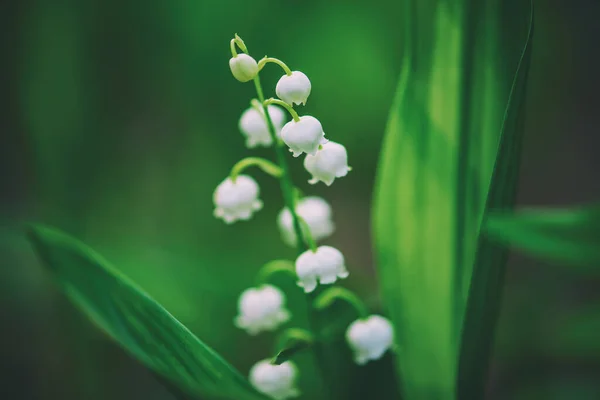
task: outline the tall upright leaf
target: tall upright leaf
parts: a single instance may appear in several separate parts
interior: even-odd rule
[[[200,340],[156,302],[115,270],[104,260],[85,245],[56,230],[40,226],[33,226],[29,232],[29,237],[44,264],[48,267],[71,301],[99,327],[146,367],[159,377],[170,388],[183,398],[196,398],[246,400],[265,400],[264,396],[255,391],[245,378],[215,352]]]
[[[480,228],[502,139],[509,136],[519,142],[521,127],[511,125],[510,132],[503,128],[514,78],[528,33],[531,5],[521,0],[404,0],[404,12],[402,21],[404,42],[402,72],[388,123],[378,173],[374,214],[374,230],[380,279],[384,298],[395,327],[398,350],[396,359],[403,393],[407,399],[455,399],[459,341],[467,295],[477,249]],[[502,192],[513,193],[515,188],[514,169],[499,184]],[[501,156],[518,166],[518,146]],[[523,103],[513,97],[524,95],[518,91],[511,99],[520,105],[510,113],[517,113]],[[504,206],[510,206],[513,196],[507,196]]]

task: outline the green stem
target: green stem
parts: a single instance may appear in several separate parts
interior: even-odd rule
[[[272,260],[264,265],[259,271],[257,275],[257,280],[259,284],[268,283],[271,277],[276,274],[283,273],[287,274],[293,277],[294,280],[297,280],[297,276],[295,272],[295,266],[293,262],[288,260]]]
[[[231,39],[230,44],[230,48],[232,56],[233,57],[235,58],[237,56],[236,45],[236,41],[235,39]]]
[[[298,328],[289,328],[281,334],[277,342],[276,355],[273,360],[274,364],[279,365],[286,361],[290,360],[294,356],[303,351],[310,349],[315,343],[315,338],[313,334],[306,330]]]
[[[276,178],[281,178],[282,174],[282,169],[271,161],[258,157],[248,157],[241,160],[234,165],[230,173],[230,177],[234,182],[241,172],[251,166],[256,166],[266,173]]]
[[[317,310],[323,310],[329,307],[337,300],[343,300],[352,306],[356,311],[360,318],[365,318],[369,316],[369,312],[368,309],[359,297],[350,290],[340,287],[333,287],[324,291],[314,300],[313,305]]]
[[[298,218],[302,227],[304,227],[304,235],[306,240],[309,247],[312,251],[313,253],[317,251],[317,246],[309,226],[307,222],[302,217],[298,216]]]
[[[262,103],[263,109],[270,135],[275,143],[275,149],[278,163],[282,172],[280,179],[280,184],[286,206],[291,212],[294,230],[296,234],[299,253],[301,253],[306,249],[304,244],[302,231],[299,219],[295,209],[294,192],[294,186],[292,182],[283,146],[279,142],[277,137],[276,130],[268,112],[267,105],[265,102],[263,91],[260,80],[258,73],[254,79],[258,99]]]
[[[259,72],[265,65],[265,64],[269,62],[274,63],[280,66],[284,71],[287,76],[293,75],[292,74],[292,72],[290,68],[282,61],[276,58],[269,57],[265,57],[258,62]]]
[[[267,100],[262,103],[266,106],[270,104],[276,104],[281,106],[285,108],[290,114],[295,122],[301,121],[300,120],[300,118],[298,114],[293,108],[292,106],[287,103],[283,101],[278,99],[271,98]]]
[[[297,241],[298,255],[306,250],[300,223],[295,207],[295,188],[292,182],[288,164],[286,158],[286,154],[283,143],[278,140],[275,128],[268,112],[259,75],[258,73],[254,79],[258,99],[262,104],[268,127],[272,138],[275,143],[275,149],[278,163],[283,172],[280,180],[280,184],[286,206],[290,211],[292,218],[294,230],[296,234]],[[328,398],[334,398],[333,394],[330,386],[332,379],[329,375],[329,369],[326,367],[327,359],[324,346],[317,342],[314,347],[315,355],[317,362],[317,366],[320,370],[323,381],[323,389],[329,392]],[[307,310],[310,328],[312,332],[319,332],[319,323],[309,301],[307,301]],[[310,295],[308,299],[313,299]]]

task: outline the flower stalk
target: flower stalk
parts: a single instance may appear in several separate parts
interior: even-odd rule
[[[278,166],[272,162],[263,158],[257,157],[248,157],[243,159],[238,162],[233,166],[230,175],[230,177],[234,183],[238,175],[246,169],[252,166],[257,166],[264,172],[270,175],[275,178],[281,178],[282,174],[282,169]]]
[[[258,99],[262,104],[264,113],[270,133],[275,144],[275,150],[278,164],[281,169],[280,185],[284,199],[285,205],[289,209],[292,216],[294,230],[296,234],[297,240],[298,254],[306,249],[303,239],[302,231],[299,219],[295,209],[294,192],[294,186],[292,182],[286,158],[284,149],[277,139],[276,130],[268,112],[268,104],[265,104],[265,99],[259,75],[258,73],[254,79]]]
[[[280,66],[284,71],[287,76],[291,76],[292,72],[290,68],[282,61],[276,58],[269,57],[265,57],[258,62],[259,72],[268,62],[274,63]]]
[[[264,101],[265,106],[267,106],[270,104],[274,104],[279,105],[285,108],[290,114],[295,122],[301,121],[300,120],[300,118],[298,114],[293,108],[291,105],[281,100],[271,98],[269,99]]]

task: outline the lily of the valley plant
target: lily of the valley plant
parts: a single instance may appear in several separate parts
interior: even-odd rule
[[[297,247],[299,254],[295,261],[275,259],[266,263],[258,274],[258,286],[244,291],[239,298],[239,314],[234,318],[235,325],[251,335],[276,330],[289,320],[291,315],[285,304],[285,294],[278,288],[268,283],[270,275],[283,271],[293,274],[299,287],[305,292],[313,309],[325,309],[336,300],[346,301],[356,309],[359,318],[347,327],[345,338],[354,355],[355,362],[360,365],[379,358],[393,346],[393,329],[389,320],[379,315],[370,315],[358,297],[348,290],[338,287],[320,288],[319,285],[331,285],[349,276],[343,254],[339,249],[324,245],[317,246],[317,242],[332,235],[335,229],[331,207],[324,199],[313,196],[302,197],[291,179],[285,148],[295,157],[303,156],[309,184],[322,182],[329,187],[336,179],[346,176],[350,170],[347,152],[334,133],[326,139],[323,126],[317,118],[308,115],[300,116],[293,106],[306,104],[312,89],[310,80],[303,72],[291,70],[281,59],[265,57],[258,62],[248,54],[248,48],[237,34],[230,42],[232,57],[229,62],[232,74],[240,82],[254,82],[257,98],[250,101],[250,107],[242,113],[238,126],[245,139],[246,146],[251,149],[259,146],[274,147],[277,163],[262,158],[252,157],[243,159],[234,165],[229,176],[214,191],[215,216],[228,224],[241,220],[248,220],[263,207],[257,182],[250,175],[242,174],[248,167],[255,166],[280,181],[285,207],[279,214],[277,220],[282,239],[286,244]],[[296,397],[301,393],[296,387],[296,378],[300,372],[291,360],[279,363],[266,359],[254,364],[249,375],[250,382],[261,392],[274,399],[286,399]],[[278,98],[265,99],[259,76],[261,70],[270,62],[279,66],[284,73],[276,85],[275,92]],[[281,333],[282,337],[305,341],[308,345],[320,339],[318,333],[290,327]],[[286,112],[292,119],[286,123]]]

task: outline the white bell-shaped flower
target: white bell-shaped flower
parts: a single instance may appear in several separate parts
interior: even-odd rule
[[[304,163],[305,169],[314,176],[308,182],[314,184],[320,181],[324,182],[329,187],[335,179],[346,176],[350,169],[348,165],[348,158],[346,148],[342,145],[332,141],[322,144],[322,148],[317,151],[315,155],[307,154]]]
[[[259,187],[255,180],[249,176],[245,175],[238,175],[234,183],[230,176],[218,185],[213,195],[213,201],[215,205],[214,215],[218,218],[223,219],[228,225],[238,220],[246,220],[250,219],[253,213],[261,209],[263,204],[259,197]]]
[[[304,153],[315,155],[318,151],[319,145],[326,143],[322,126],[320,122],[315,118],[311,116],[301,116],[297,122],[293,120],[284,125],[281,131],[281,137],[295,157],[297,157]]]
[[[231,71],[233,75],[238,81],[243,82],[247,82],[255,78],[259,71],[257,61],[253,58],[246,54],[242,53],[236,55],[229,60],[229,64]]]
[[[314,240],[317,241],[327,238],[334,232],[335,226],[332,220],[332,211],[331,207],[324,199],[314,196],[309,196],[299,200],[296,206],[296,212],[306,223]],[[292,216],[289,209],[285,207],[280,212],[277,220],[282,239],[288,246],[295,246],[297,240],[293,224]]]
[[[273,142],[263,110],[254,107],[250,107],[242,113],[239,123],[239,128],[241,132],[246,138],[246,147],[253,148],[258,146],[262,146],[266,147],[271,146]],[[269,115],[276,131],[276,135],[280,138],[280,133],[286,119],[285,112],[280,107],[273,105],[268,105],[268,109]]]
[[[357,364],[362,365],[371,360],[376,360],[381,358],[385,352],[393,346],[394,337],[392,323],[387,319],[378,315],[372,315],[367,318],[354,321],[348,328],[346,332],[346,339],[354,354],[354,359]]]
[[[285,297],[282,291],[271,285],[264,285],[257,288],[251,288],[244,291],[241,295],[238,302],[239,315],[235,319],[235,325],[240,328],[245,330],[251,335],[255,335],[262,331],[271,331],[276,329],[282,324],[288,321],[290,317],[290,313],[285,307]]]
[[[270,360],[262,360],[255,364],[251,369],[249,375],[249,381],[258,391],[276,400],[284,400],[297,397],[301,394],[296,387],[296,381],[298,373],[297,368],[290,360],[278,365],[271,364]]]
[[[332,284],[339,278],[346,278],[349,274],[345,266],[344,257],[340,251],[330,246],[320,246],[314,252],[310,249],[301,254],[296,260],[295,265],[297,274],[299,279],[298,286],[303,287],[305,293],[309,293],[315,290],[318,283],[325,284]]]
[[[301,104],[305,105],[311,91],[311,82],[305,74],[299,71],[294,71],[289,75],[285,75],[280,78],[276,86],[276,93],[279,98],[290,105],[297,104],[297,105]]]

